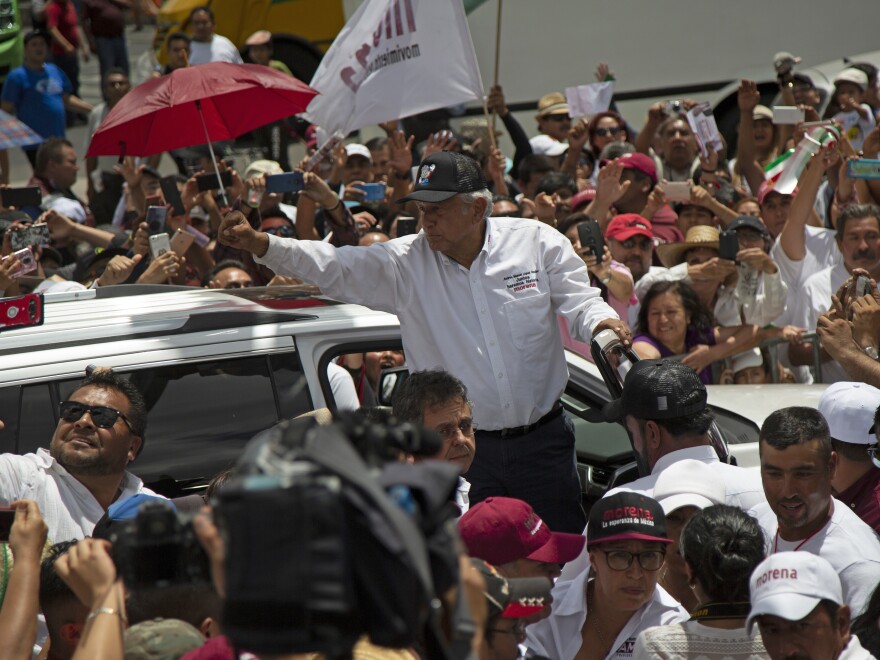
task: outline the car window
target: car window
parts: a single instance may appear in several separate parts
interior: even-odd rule
[[[48,448],[56,425],[57,415],[56,408],[51,399],[50,388],[46,383],[25,386],[4,388],[0,391],[0,409],[6,428],[0,432],[0,451],[20,454],[34,452],[40,447]]]
[[[275,424],[283,417],[292,417],[312,409],[307,388],[299,386],[301,370],[295,353],[274,355],[180,364],[132,371],[119,370],[120,374],[128,376],[144,394],[148,410],[147,435],[143,451],[129,468],[149,486],[169,496],[185,495],[187,487],[204,485],[214,474],[233,465],[244,446],[255,434]],[[61,400],[67,398],[79,382],[78,378],[61,382],[58,387]],[[273,381],[278,385],[278,398],[273,390]]]

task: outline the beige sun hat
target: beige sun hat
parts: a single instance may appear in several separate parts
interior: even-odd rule
[[[690,227],[687,233],[684,242],[663,244],[656,247],[656,251],[661,262],[665,267],[670,268],[683,262],[688,251],[695,248],[706,248],[719,250],[719,232],[716,228],[703,225]]]

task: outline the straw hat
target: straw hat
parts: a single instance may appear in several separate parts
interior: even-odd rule
[[[656,251],[662,264],[666,267],[670,268],[683,262],[686,254],[689,250],[696,248],[706,248],[719,250],[719,232],[716,228],[703,225],[698,225],[690,228],[685,236],[685,242],[664,244],[657,246]]]

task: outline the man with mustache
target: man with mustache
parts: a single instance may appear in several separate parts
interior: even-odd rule
[[[791,324],[814,331],[819,317],[830,309],[832,296],[845,281],[851,277],[854,269],[864,269],[874,279],[880,278],[880,207],[872,204],[854,204],[846,208],[839,216],[836,231],[836,241],[842,256],[842,261],[835,265],[824,269],[806,278],[802,289],[793,302]],[[845,370],[823,348],[822,353],[822,381],[828,383],[851,380]],[[810,365],[813,360],[812,344],[805,343],[789,347],[789,358],[794,365]]]
[[[817,409],[806,407],[789,407],[775,411],[765,421],[760,431],[759,446],[761,478],[768,504],[759,504],[750,511],[764,530],[768,545],[768,554],[787,552],[812,553],[826,559],[840,577],[844,602],[856,616],[864,610],[874,589],[880,581],[880,541],[874,531],[846,505],[832,497],[832,484],[838,464],[838,457],[832,446],[828,424]]]

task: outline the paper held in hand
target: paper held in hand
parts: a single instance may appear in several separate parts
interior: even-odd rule
[[[722,140],[718,130],[711,106],[708,102],[703,102],[695,106],[687,112],[686,117],[700,149],[703,158],[708,157],[708,148],[710,147],[717,153],[722,153],[724,148]]]
[[[565,88],[566,99],[569,106],[569,116],[574,117],[589,116],[608,111],[613,95],[613,80],[603,82]]]

